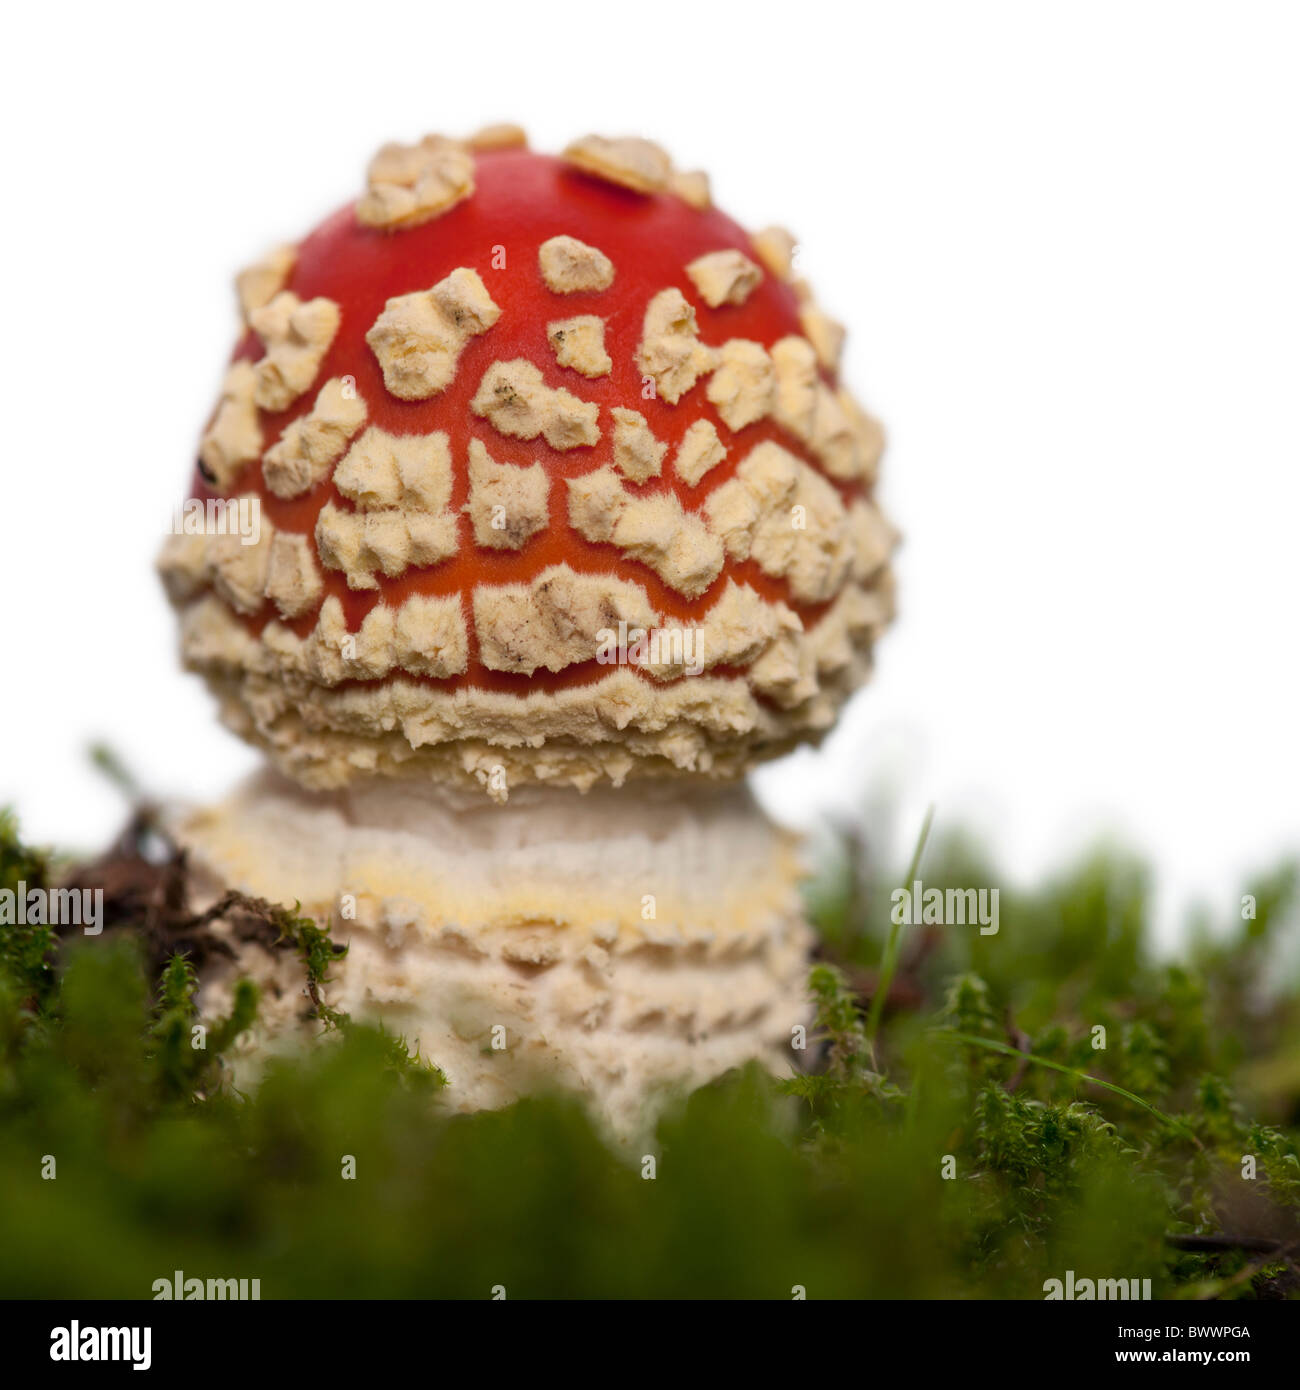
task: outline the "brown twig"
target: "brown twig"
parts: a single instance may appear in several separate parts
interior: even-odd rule
[[[1015,1071],[1005,1084],[1005,1090],[1009,1093],[1015,1092],[1023,1080],[1030,1066],[1029,1054],[1032,1050],[1030,1037],[1015,1024],[1010,1006],[1008,1006],[1005,1013],[1006,1027],[1009,1043],[1024,1055],[1024,1059],[1018,1063]]]
[[[1236,1250],[1257,1253],[1285,1255],[1286,1247],[1284,1241],[1265,1238],[1229,1235],[1190,1235],[1166,1234],[1165,1242],[1175,1249],[1195,1253],[1219,1253]]]

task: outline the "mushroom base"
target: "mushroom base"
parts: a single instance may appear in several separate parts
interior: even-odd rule
[[[349,947],[322,990],[326,1004],[358,1020],[379,1021],[447,1073],[446,1103],[462,1111],[501,1106],[531,1091],[556,1086],[579,1090],[618,1135],[645,1133],[669,1097],[753,1059],[788,1075],[799,1055],[790,1044],[810,1013],[805,986],[810,938],[799,902],[797,841],[766,819],[746,787],[647,782],[621,789],[522,788],[505,805],[428,783],[377,782],[330,794],[309,793],[267,772],[215,808],[176,814],[171,828],[188,857],[199,907],[229,888],[302,909]],[[234,980],[247,974],[263,989],[259,1022],[236,1057],[237,1080],[250,1081],[265,1057],[318,1035],[296,958],[228,934],[233,956],[205,969],[199,1007],[212,1016],[228,1009]]]

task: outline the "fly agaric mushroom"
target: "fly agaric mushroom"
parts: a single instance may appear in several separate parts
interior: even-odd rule
[[[257,498],[263,522],[255,544],[205,535],[170,537],[159,566],[181,618],[183,658],[215,691],[225,723],[266,751],[272,767],[217,808],[186,814],[176,829],[202,885],[301,904],[350,945],[326,989],[333,1007],[387,1022],[445,1069],[462,1109],[501,1104],[539,1083],[578,1085],[619,1130],[639,1127],[656,1092],[699,1083],[752,1058],[788,1068],[792,1033],[805,1018],[806,930],[798,904],[795,842],[761,815],[742,778],[754,763],[821,736],[869,669],[872,644],[892,616],[891,529],[872,500],[882,433],[837,381],[842,334],[792,272],[792,239],[775,228],[752,237],[712,206],[704,175],[679,172],[650,141],[587,137],[556,158],[530,152],[513,126],[461,141],[437,137],[379,151],[360,199],[238,278],[245,328],[200,447],[193,497]],[[214,1007],[237,973],[266,984],[262,1041],[292,1034],[302,999],[261,945],[238,943],[229,971],[204,977]]]

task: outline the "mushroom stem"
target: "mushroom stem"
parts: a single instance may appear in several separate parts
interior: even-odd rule
[[[805,965],[810,935],[799,906],[797,841],[767,820],[744,783],[643,782],[623,788],[520,787],[504,805],[439,785],[378,779],[329,794],[310,793],[267,771],[215,808],[173,814],[174,832],[189,856],[199,907],[229,888],[300,907],[350,948],[324,985],[325,1003],[357,1020],[380,1021],[444,1070],[452,1086],[447,1098],[461,1110],[497,1106],[548,1083],[580,1089],[617,1133],[642,1132],[673,1087],[691,1088],[752,1059],[788,1073],[799,1056],[790,1046],[806,1016]],[[263,986],[263,1018],[243,1067],[307,1034],[304,1001],[281,957],[249,940],[205,977],[200,1003],[206,1013],[226,1008],[234,978],[248,974]]]

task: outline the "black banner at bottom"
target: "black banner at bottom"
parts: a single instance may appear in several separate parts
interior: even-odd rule
[[[1250,1370],[1293,1368],[1300,1307],[1291,1303],[1169,1303],[1084,1299],[1040,1302],[930,1302],[849,1304],[796,1299],[777,1323],[774,1303],[599,1303],[602,1332],[643,1345],[654,1317],[661,1338],[665,1310],[673,1320],[672,1332],[688,1331],[696,1317],[711,1340],[725,1334],[729,1368],[747,1348],[766,1365],[779,1338],[790,1336],[789,1351],[799,1354],[814,1326],[820,1337],[851,1336],[840,1348],[855,1361],[869,1360],[863,1319],[880,1319],[891,1362],[905,1356],[917,1372],[985,1366],[990,1373],[1022,1369],[1044,1338],[1072,1370],[1112,1368],[1120,1372],[1145,1366],[1222,1367]],[[326,1368],[332,1380],[351,1370],[370,1374],[407,1341],[424,1343],[431,1324],[410,1319],[419,1303],[364,1301],[322,1303],[220,1300],[180,1302],[0,1303],[8,1371],[30,1371],[55,1380],[63,1373],[93,1376],[114,1371],[175,1376],[201,1367],[209,1374],[245,1372],[254,1359],[260,1379],[278,1370],[291,1374]],[[476,1324],[492,1338],[482,1344],[486,1367],[499,1370],[508,1344],[501,1333],[554,1325],[567,1311],[565,1304],[512,1301],[499,1291],[478,1305],[455,1304],[456,1336]],[[824,1343],[816,1359],[837,1358],[834,1341]],[[461,1339],[459,1360],[475,1345]]]

